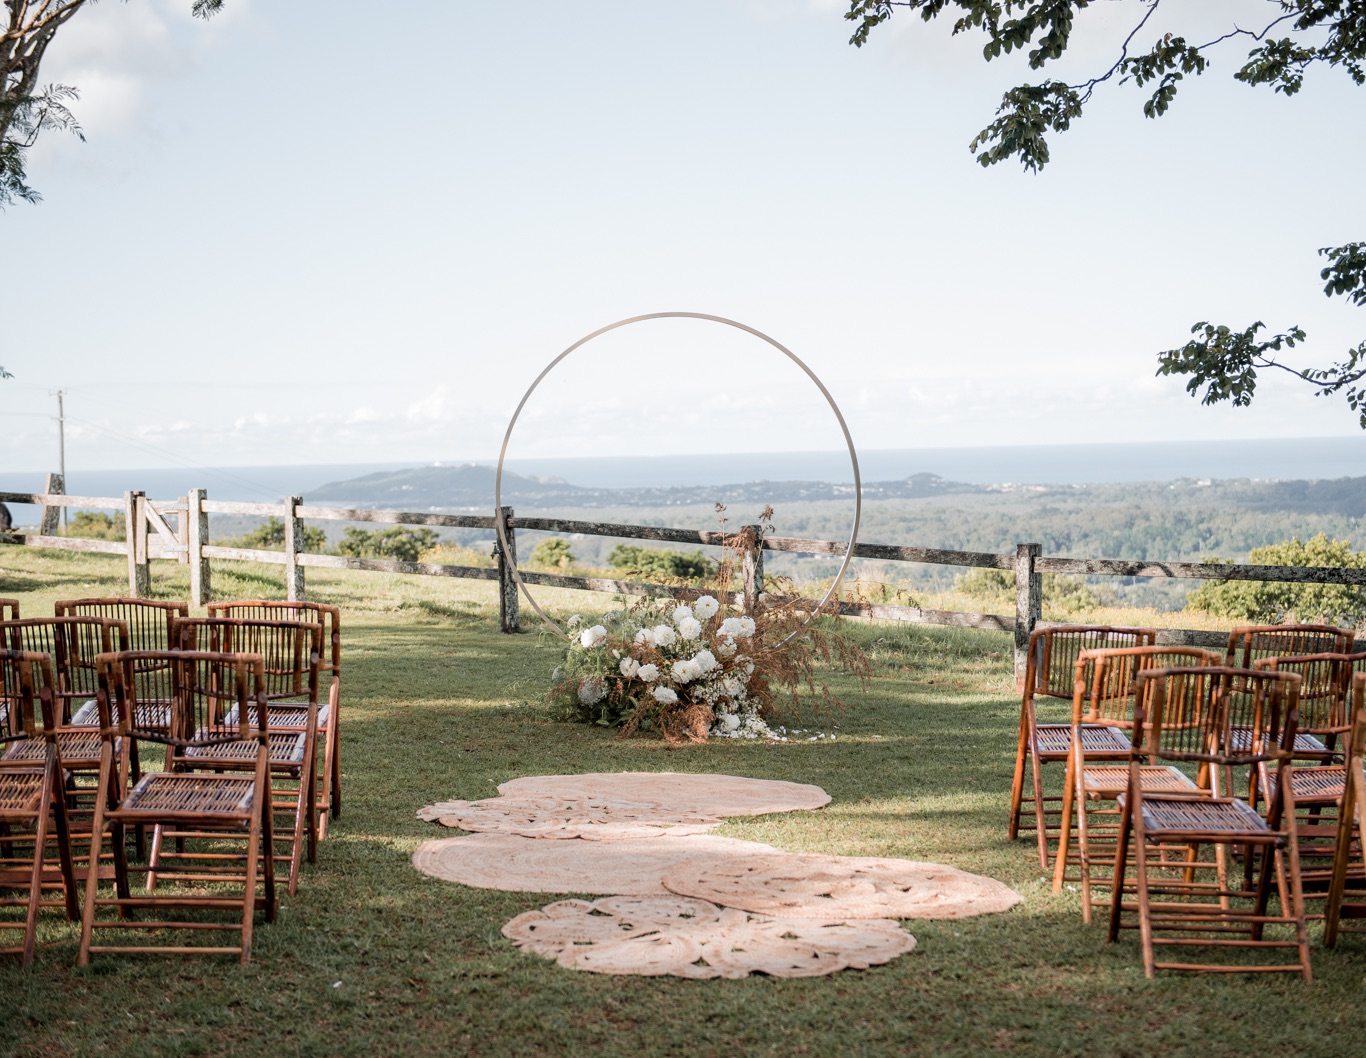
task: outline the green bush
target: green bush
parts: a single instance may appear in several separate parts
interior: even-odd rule
[[[285,542],[285,525],[282,519],[271,516],[264,524],[239,538],[223,542],[227,546],[231,546],[255,550],[283,550]],[[326,535],[323,529],[304,526],[301,544],[303,552],[322,553],[326,548]]]
[[[648,577],[663,577],[693,580],[709,576],[716,570],[716,564],[705,557],[700,549],[688,552],[623,544],[615,547],[608,557],[609,564],[615,569]]]
[[[414,528],[403,526],[396,526],[390,529],[370,531],[350,526],[345,530],[336,550],[339,555],[358,558],[382,558],[408,562],[418,562],[423,553],[435,547],[439,541],[439,536],[434,530],[426,527]]]
[[[70,514],[65,536],[73,537],[124,541],[126,537],[125,525],[126,519],[123,512],[119,512],[112,516],[100,512],[88,511],[78,511]]]
[[[565,570],[575,562],[575,557],[572,553],[569,542],[559,538],[548,538],[538,543],[531,553],[530,560],[531,564],[551,569]]]
[[[1186,610],[1204,612],[1214,616],[1259,622],[1300,621],[1356,626],[1366,615],[1366,589],[1347,585],[1233,581],[1207,581],[1188,595]],[[1324,532],[1303,543],[1296,537],[1282,543],[1254,549],[1249,553],[1248,564],[1345,568],[1366,568],[1366,552],[1354,552],[1348,540],[1330,540]],[[1206,558],[1207,563],[1221,563],[1219,558]]]

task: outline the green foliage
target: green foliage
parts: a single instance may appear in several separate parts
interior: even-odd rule
[[[111,516],[102,512],[86,511],[78,511],[71,514],[65,535],[72,537],[123,541],[126,537],[126,520],[124,512],[118,512]]]
[[[608,562],[613,568],[642,576],[686,579],[693,580],[711,575],[716,569],[715,563],[705,557],[700,549],[688,552],[623,544],[615,547],[608,557]]]
[[[338,555],[359,558],[381,558],[409,562],[417,562],[425,552],[430,550],[438,544],[439,538],[435,531],[427,527],[396,526],[388,529],[371,531],[353,527],[347,528],[337,546]]]
[[[1321,622],[1354,626],[1366,616],[1366,589],[1347,585],[1303,584],[1276,582],[1210,581],[1190,593],[1187,602],[1187,610],[1206,612],[1215,616],[1262,622],[1286,621]],[[1253,550],[1248,557],[1251,564],[1345,568],[1366,568],[1366,552],[1353,552],[1349,541],[1331,539],[1321,532],[1304,543],[1296,537],[1282,543]]]
[[[1094,610],[1113,601],[1110,593],[1095,589],[1080,577],[1056,574],[1042,574],[1043,605],[1050,614],[1068,616]],[[989,568],[975,568],[955,578],[955,589],[963,594],[994,606],[1013,609],[1016,590],[1014,575],[1006,570]]]
[[[531,553],[530,560],[532,564],[552,569],[566,569],[576,561],[568,541],[558,538],[548,538],[538,543]]]
[[[285,524],[281,518],[271,517],[262,525],[234,541],[230,541],[227,545],[256,550],[283,550],[285,543]],[[302,551],[321,554],[326,548],[326,534],[322,529],[305,526],[303,530]]]
[[[1270,0],[1259,28],[1236,26],[1206,42],[1194,44],[1174,32],[1159,32],[1147,51],[1128,51],[1160,6],[1153,0],[1137,5],[1133,26],[1110,67],[1097,75],[1074,84],[1052,79],[1007,89],[993,121],[971,141],[970,148],[984,167],[1016,157],[1028,171],[1039,172],[1050,160],[1048,135],[1066,131],[1080,115],[1096,89],[1112,79],[1151,91],[1142,108],[1146,117],[1158,118],[1168,111],[1184,78],[1206,73],[1211,52],[1241,37],[1255,44],[1233,78],[1250,86],[1265,85],[1288,96],[1298,93],[1309,66],[1341,67],[1356,85],[1366,84],[1366,0]],[[1366,428],[1366,341],[1348,349],[1345,358],[1324,368],[1290,366],[1271,355],[1305,340],[1305,332],[1295,326],[1265,341],[1256,340],[1262,321],[1240,329],[1200,322],[1191,329],[1198,336],[1181,347],[1160,352],[1158,375],[1189,375],[1186,389],[1207,405],[1229,400],[1235,406],[1247,406],[1254,395],[1258,369],[1277,368],[1314,387],[1318,396],[1341,394]],[[894,8],[907,8],[928,23],[952,11],[954,34],[977,29],[988,37],[982,53],[986,61],[1027,47],[1030,68],[1038,69],[1063,56],[1080,13],[1099,6],[1087,0],[851,0],[845,18],[858,24],[850,43],[862,47],[872,30],[892,16]],[[1318,251],[1331,262],[1321,273],[1327,296],[1343,296],[1359,307],[1366,306],[1366,241]]]

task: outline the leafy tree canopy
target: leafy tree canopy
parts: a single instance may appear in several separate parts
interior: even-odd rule
[[[567,569],[575,560],[569,542],[560,538],[548,538],[538,543],[531,553],[530,560],[532,564],[554,569]]]
[[[4,0],[8,23],[0,38],[0,209],[19,200],[36,203],[41,196],[26,183],[26,154],[43,131],[54,129],[69,131],[84,140],[82,130],[68,106],[80,96],[74,85],[40,84],[40,67],[45,53],[59,29],[92,0]],[[191,9],[194,16],[206,19],[221,9],[224,0],[192,0]]]
[[[717,570],[715,564],[706,557],[700,549],[688,552],[624,544],[616,546],[608,557],[609,564],[614,568],[639,575],[693,580],[708,576]]]
[[[1049,135],[1066,131],[1082,114],[1097,88],[1109,82],[1132,85],[1144,91],[1143,113],[1151,119],[1167,113],[1185,79],[1205,73],[1213,52],[1251,45],[1233,78],[1250,86],[1265,86],[1288,96],[1298,93],[1311,66],[1342,70],[1358,87],[1366,83],[1366,0],[1260,0],[1261,17],[1251,27],[1234,24],[1208,41],[1195,42],[1154,22],[1163,0],[1133,0],[1133,24],[1110,67],[1075,83],[1047,78],[1007,90],[993,120],[974,137],[969,147],[984,167],[1015,157],[1027,170],[1037,172],[1049,162]],[[1187,376],[1186,390],[1207,405],[1226,401],[1245,407],[1254,397],[1259,369],[1275,368],[1311,385],[1320,396],[1341,394],[1366,428],[1366,341],[1346,350],[1341,359],[1325,367],[1295,366],[1282,357],[1307,337],[1297,325],[1267,337],[1261,320],[1240,328],[1200,321],[1190,329],[1194,337],[1183,346],[1159,353],[1158,375]],[[986,37],[982,55],[987,62],[1014,52],[1025,53],[1030,69],[1039,70],[1062,57],[1071,42],[1077,18],[1098,5],[1091,0],[851,0],[845,17],[857,25],[850,42],[859,46],[900,7],[916,13],[925,22],[952,17],[954,34],[978,31]],[[1344,297],[1356,306],[1366,306],[1366,240],[1318,250],[1325,262],[1320,274],[1326,295]]]
[[[1298,621],[1305,622],[1326,622],[1354,627],[1366,616],[1366,589],[1348,585],[1231,581],[1208,581],[1187,595],[1187,609],[1239,620],[1262,622]],[[1353,552],[1349,541],[1331,539],[1321,533],[1304,542],[1297,538],[1278,544],[1252,550],[1249,555],[1250,564],[1346,568],[1366,568],[1366,552]],[[1218,558],[1206,560],[1218,564]]]
[[[412,528],[404,526],[396,526],[389,529],[371,531],[353,527],[347,528],[337,546],[337,554],[359,558],[381,558],[409,562],[417,562],[425,552],[429,551],[439,543],[439,535],[433,530],[426,527]]]

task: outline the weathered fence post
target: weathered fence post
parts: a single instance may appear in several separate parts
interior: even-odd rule
[[[59,506],[43,504],[39,535],[46,536],[53,536],[57,534],[60,514],[65,509]],[[48,473],[44,491],[46,495],[65,495],[63,474]]]
[[[203,503],[206,498],[206,489],[192,489],[188,492],[184,527],[186,533],[187,558],[190,568],[190,595],[192,605],[197,608],[205,606],[209,600],[211,592],[211,581],[209,561],[203,554],[203,548],[209,539],[208,513],[203,509]]]
[[[1016,598],[1015,636],[1015,680],[1017,690],[1023,689],[1026,671],[1029,637],[1042,615],[1042,575],[1035,571],[1035,561],[1041,554],[1041,545],[1035,543],[1017,544],[1015,564]]]
[[[284,542],[287,601],[303,601],[305,597],[305,569],[297,560],[303,544],[303,524],[297,515],[297,509],[302,503],[302,497],[292,496],[285,501],[285,538]]]
[[[501,520],[507,544],[506,554],[499,541],[495,541],[495,555],[497,559],[500,590],[500,630],[504,633],[515,633],[519,631],[519,608],[518,585],[511,572],[517,561],[514,522],[514,508],[507,506],[499,507],[498,516]]]
[[[745,549],[742,560],[743,592],[744,613],[753,614],[757,611],[758,599],[764,588],[764,557],[763,550],[764,528],[760,525],[743,526],[741,531]]]
[[[135,598],[145,597],[150,592],[150,575],[148,561],[147,523],[145,513],[146,494],[139,491],[126,491],[124,495],[125,501],[125,540],[127,551],[130,595]]]

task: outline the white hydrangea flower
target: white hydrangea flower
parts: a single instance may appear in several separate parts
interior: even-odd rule
[[[681,604],[674,608],[672,612],[672,619],[675,626],[679,626],[682,621],[686,620],[693,619],[694,615],[692,608],[686,604]]]
[[[582,704],[590,705],[602,700],[608,694],[608,687],[605,681],[598,676],[585,678],[580,684],[578,690],[578,698]]]
[[[603,625],[595,625],[582,632],[579,638],[581,645],[585,648],[592,648],[603,642],[607,637],[607,631]]]
[[[660,686],[653,689],[652,694],[659,703],[667,705],[676,703],[678,700],[678,696],[671,688]]]
[[[709,673],[717,667],[719,663],[714,655],[708,650],[704,649],[694,656],[693,660],[699,667],[703,674]]]
[[[671,626],[665,624],[661,624],[654,627],[652,632],[655,645],[661,647],[667,647],[673,645],[677,639],[677,635],[675,631]]]
[[[702,625],[697,619],[691,616],[687,616],[677,622],[678,633],[684,641],[691,641],[696,639],[700,636],[702,629]]]
[[[636,674],[639,678],[647,683],[655,681],[659,675],[659,668],[654,664],[645,664],[638,667]]]
[[[716,645],[717,652],[724,657],[728,657],[736,654],[737,646],[733,639],[726,637],[718,638]]]
[[[700,620],[704,621],[715,615],[719,609],[719,603],[715,598],[709,595],[704,595],[695,601],[692,608],[695,616]]]
[[[641,628],[635,633],[634,642],[639,645],[651,646],[655,645],[654,635],[652,630],[648,628]]]
[[[636,677],[639,671],[640,666],[637,660],[629,656],[621,659],[619,669],[622,675],[628,679]]]

